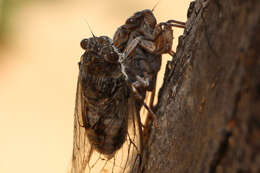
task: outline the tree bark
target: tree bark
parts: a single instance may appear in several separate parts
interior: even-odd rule
[[[260,72],[260,0],[197,0],[192,2],[188,12],[188,19],[184,35],[179,38],[179,44],[176,53],[172,61],[168,63],[163,85],[159,94],[159,102],[156,108],[159,127],[152,127],[151,133],[145,153],[144,172],[151,173],[165,173],[208,172],[212,173],[219,172],[235,173],[245,172],[260,173]]]

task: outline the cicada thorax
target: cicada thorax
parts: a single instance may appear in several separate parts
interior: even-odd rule
[[[149,81],[149,85],[145,88],[139,93],[142,94],[142,92],[145,97],[145,91],[152,91],[156,84],[156,80],[157,74],[160,69],[161,65],[161,57],[163,57],[159,54],[152,54],[148,52],[145,51],[139,47],[137,47],[134,53],[125,60],[125,70],[128,75],[129,81],[132,83],[136,81],[137,79],[136,77],[138,76]],[[142,88],[138,88],[140,89],[142,90]]]
[[[85,115],[82,117],[88,138],[89,141],[94,149],[100,153],[108,156],[109,157],[113,155],[123,144],[126,138],[128,125],[128,108],[129,88],[126,83],[123,75],[121,72],[120,64],[117,62],[118,56],[114,51],[109,38],[104,36],[102,37],[97,37],[89,39],[92,45],[91,50],[86,50],[81,59],[80,64],[80,83],[85,104]],[[108,57],[112,55],[115,57]]]
[[[126,20],[125,24],[118,28],[114,35],[113,40],[115,46],[126,56],[124,64],[127,73],[131,83],[133,83],[139,80],[136,78],[141,78],[149,83],[145,86],[140,86],[137,88],[142,96],[145,96],[146,91],[151,91],[155,88],[156,82],[157,74],[160,69],[161,63],[161,53],[160,51],[161,47],[158,47],[156,43],[158,39],[157,36],[161,34],[162,30],[157,23],[156,19],[152,11],[147,9],[137,12],[132,16]]]

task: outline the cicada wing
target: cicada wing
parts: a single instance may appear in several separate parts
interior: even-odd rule
[[[140,109],[137,108],[141,106],[136,105],[135,99],[133,97],[129,97],[131,98],[128,98],[128,104],[124,106],[127,107],[128,125],[127,135],[125,141],[123,145],[108,162],[108,163],[103,171],[106,173],[138,173],[141,165],[142,147],[142,129],[141,122],[139,114]]]
[[[71,173],[89,173],[93,171],[96,172],[100,165],[96,167],[96,162],[100,159],[100,155],[95,152],[87,136],[87,133],[85,125],[86,125],[86,115],[88,114],[86,104],[84,98],[81,84],[80,77],[78,77],[76,96],[75,104],[74,117],[74,128],[73,147],[72,164]]]
[[[107,163],[107,160],[102,157],[102,155],[95,151],[92,146],[87,136],[86,126],[85,126],[87,121],[86,119],[88,112],[83,94],[80,78],[79,76],[78,78],[76,96],[75,104],[74,121],[74,132],[73,147],[72,164],[71,173],[99,173],[103,172],[104,168],[104,167]]]
[[[113,156],[109,157],[105,155],[101,154],[94,150],[89,141],[87,137],[87,133],[86,129],[84,125],[86,121],[85,118],[88,113],[83,95],[80,79],[78,79],[77,88],[75,105],[74,122],[74,138],[73,149],[72,166],[71,173],[120,173],[137,172],[141,161],[142,143],[142,128],[140,122],[139,109],[138,109],[134,98],[130,97],[127,101],[127,105],[122,105],[122,112],[128,112],[124,115],[127,116],[128,123],[128,130],[127,135],[125,141],[123,145]]]
[[[86,114],[85,103],[83,97],[82,89],[81,85],[80,78],[78,78],[76,96],[75,104],[74,117],[74,132],[73,147],[72,166],[71,173],[84,173],[88,162],[91,157],[93,152],[90,144],[86,135],[86,131],[84,127],[84,118]]]
[[[128,168],[128,172],[135,173],[136,173],[140,172],[140,168],[142,159],[143,145],[142,122],[141,124],[140,110],[141,106],[140,104],[136,102],[134,98],[130,98],[129,105],[129,113],[128,136],[127,140],[128,144],[129,158],[130,158],[128,163],[127,164]]]

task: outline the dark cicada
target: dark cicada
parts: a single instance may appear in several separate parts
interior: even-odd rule
[[[95,172],[105,172],[109,170],[116,172],[126,172],[130,169],[135,169],[140,161],[141,143],[141,135],[140,119],[138,112],[140,105],[136,102],[134,98],[125,76],[121,70],[121,65],[118,60],[120,56],[115,50],[112,44],[112,40],[105,36],[93,37],[82,41],[81,46],[85,51],[79,63],[79,74],[77,87],[76,104],[74,118],[74,137],[73,158],[72,173]]]

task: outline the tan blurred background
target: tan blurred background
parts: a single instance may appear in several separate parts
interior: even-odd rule
[[[78,71],[77,61],[83,52],[79,46],[80,40],[91,36],[88,26],[86,22],[87,21],[96,35],[106,35],[112,37],[116,29],[125,22],[126,18],[130,16],[136,11],[149,8],[150,9],[156,4],[158,0],[99,0],[79,0],[75,1],[69,0],[57,0],[53,1],[47,0],[0,0],[0,173],[47,173],[63,173],[67,171],[70,165],[70,161],[72,152],[73,120],[74,104]],[[182,21],[186,21],[186,16],[187,10],[190,0],[161,0],[155,10],[155,15],[158,21],[165,21],[169,19],[174,19]],[[173,50],[175,50],[178,37],[183,31],[180,29],[175,29],[175,38]]]

